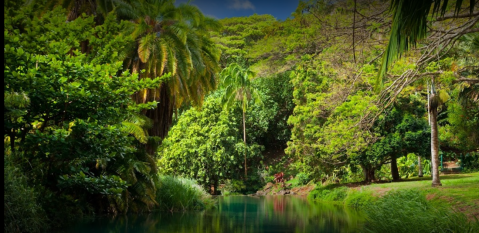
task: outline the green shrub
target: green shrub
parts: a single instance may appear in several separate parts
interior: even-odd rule
[[[37,201],[38,197],[34,189],[27,184],[27,180],[24,174],[17,168],[10,164],[8,156],[4,158],[4,232],[42,232],[49,228],[48,225],[48,220],[45,216],[45,213],[43,209]]]
[[[403,232],[479,232],[479,220],[469,222],[466,216],[462,213],[454,212],[450,209],[433,206],[426,201],[425,194],[415,190],[399,190],[390,192],[372,205],[367,205],[365,209],[367,214],[367,220],[365,226],[367,231],[372,232],[389,232],[393,230],[398,233]]]
[[[178,178],[170,176],[162,176],[159,183],[157,187],[156,196],[156,200],[159,205],[160,210],[176,211],[195,210],[210,208],[215,205],[211,198],[210,195],[205,192],[201,186],[197,184],[194,180],[183,178]]]
[[[344,201],[345,205],[351,207],[359,209],[361,209],[368,206],[374,204],[372,203],[378,199],[376,197],[372,195],[372,192],[368,191],[358,191],[353,189],[349,191],[347,196]]]
[[[479,153],[468,153],[468,154],[461,156],[461,166],[463,170],[463,172],[469,172],[478,171],[479,169]]]
[[[287,184],[291,184],[291,187],[295,187],[300,186],[300,183],[298,178],[296,177],[288,181],[286,181]]]
[[[297,180],[298,178],[298,182],[300,185],[304,185],[308,183],[309,181],[309,177],[306,173],[300,172],[302,173],[298,173],[296,176]]]
[[[246,194],[251,194],[255,193],[259,190],[261,190],[266,183],[265,184],[263,180],[261,177],[261,172],[257,171],[256,169],[252,169],[251,175],[248,171],[248,177],[244,182],[245,187],[242,191],[241,189],[241,193]]]
[[[238,194],[246,188],[246,186],[242,180],[238,180],[232,179],[231,180],[227,180],[225,181],[225,185],[222,189],[222,194],[226,196],[227,195]]]

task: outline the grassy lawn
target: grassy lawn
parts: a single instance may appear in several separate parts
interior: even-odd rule
[[[346,206],[363,210],[366,216],[365,229],[369,232],[389,232],[392,228],[396,232],[479,232],[479,172],[474,173],[440,175],[442,186],[433,189],[431,177],[414,177],[397,182],[392,182],[367,184],[357,183],[335,184],[318,186],[308,194],[308,200],[340,203]]]
[[[371,191],[376,195],[381,196],[391,190],[398,189],[418,189],[427,193],[427,199],[435,205],[444,206],[448,206],[454,210],[465,213],[469,219],[479,218],[479,172],[474,173],[441,175],[440,178],[442,185],[441,187],[433,188],[431,186],[432,181],[430,176],[426,176],[421,178],[415,177],[403,180],[399,182],[383,183],[378,183],[359,187],[358,189],[364,191]]]

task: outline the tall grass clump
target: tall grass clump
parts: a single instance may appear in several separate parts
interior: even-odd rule
[[[9,162],[8,155],[4,159],[4,232],[42,232],[49,229],[48,220],[45,216],[45,212],[38,202],[38,195],[32,187],[27,184],[27,179],[23,173]]]
[[[402,190],[392,191],[383,197],[375,201],[373,205],[369,205],[364,208],[367,215],[367,220],[365,226],[366,232],[389,232],[393,231],[399,233],[404,232],[406,233],[415,232],[479,232],[479,224],[477,220],[470,222],[464,214],[453,211],[444,207],[434,206],[427,201],[424,193],[416,190],[407,190]]]
[[[195,210],[199,210],[212,207],[215,205],[214,201],[209,194],[204,191],[204,189],[193,180],[184,178],[179,178],[171,176],[161,176],[160,181],[157,186],[156,200],[159,205],[160,210],[167,210],[172,212],[177,211]]]

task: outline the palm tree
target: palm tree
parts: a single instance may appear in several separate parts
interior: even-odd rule
[[[216,30],[221,26],[216,20],[204,16],[196,7],[186,4],[175,7],[172,0],[145,0],[131,3],[131,16],[137,25],[132,35],[136,40],[135,46],[131,49],[130,56],[126,59],[125,64],[132,72],[140,73],[140,78],[154,78],[170,72],[173,77],[155,89],[142,90],[133,97],[137,103],[144,103],[152,101],[160,102],[155,109],[144,111],[146,116],[153,120],[153,127],[149,130],[150,135],[162,138],[166,136],[172,121],[173,112],[185,102],[189,101],[196,105],[200,105],[205,95],[216,87],[216,74],[219,69],[219,51],[213,42],[209,39],[208,30]],[[141,73],[142,69],[146,72]]]
[[[262,103],[260,97],[259,92],[252,86],[251,79],[256,75],[249,68],[245,68],[237,63],[232,63],[221,72],[221,74],[223,81],[222,85],[225,87],[226,91],[222,101],[225,109],[230,108],[236,101],[240,102],[243,114],[243,138],[245,146],[244,156],[245,162],[245,180],[247,176],[247,168],[246,147],[247,143],[246,138],[246,127],[245,123],[246,117],[246,112],[248,108],[248,102],[252,99],[258,103]]]
[[[68,21],[74,20],[83,13],[94,15],[98,18],[105,17],[109,12],[114,10],[118,18],[135,22],[135,30],[131,35],[136,41],[129,50],[129,55],[125,60],[125,68],[136,73],[141,73],[139,78],[155,78],[171,72],[172,78],[155,89],[143,90],[133,96],[137,103],[144,103],[152,101],[160,102],[155,109],[145,111],[144,114],[153,120],[153,126],[149,130],[149,135],[164,138],[167,134],[172,121],[173,114],[182,103],[191,101],[195,105],[201,105],[206,94],[216,88],[216,75],[219,70],[219,63],[220,51],[209,37],[209,30],[217,30],[222,26],[217,20],[204,16],[197,7],[187,4],[181,4],[176,7],[173,0],[55,0],[51,1],[39,0],[29,0],[25,4],[35,4],[41,8],[40,13],[58,6],[62,6],[68,10]],[[83,41],[82,46],[82,52],[88,52],[88,41]]]
[[[411,48],[416,46],[419,41],[427,37],[427,18],[430,14],[434,17],[444,16],[447,9],[448,0],[425,1],[407,0],[391,0],[390,10],[394,13],[389,42],[383,56],[383,60],[379,74],[377,83],[381,86],[383,79],[387,72],[389,66],[402,54],[406,52]],[[431,150],[432,154],[433,178],[432,187],[440,186],[438,167],[438,150],[437,113],[437,108],[439,99],[434,91],[428,100],[431,119]],[[476,2],[473,0],[469,1],[469,15],[459,15],[460,10],[464,2],[463,0],[457,0],[454,13],[452,17],[471,17],[475,15],[474,10]]]
[[[438,186],[442,186],[439,177],[439,155],[438,157],[439,149],[438,129],[437,118],[438,113],[437,109],[441,101],[436,91],[434,83],[434,79],[432,79],[430,91],[429,104],[430,127],[431,129],[431,151],[432,173],[432,186],[434,187]]]

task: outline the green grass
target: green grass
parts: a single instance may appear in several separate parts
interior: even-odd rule
[[[415,177],[398,182],[378,184],[374,184],[362,187],[363,190],[379,194],[384,194],[392,190],[409,189],[415,189],[420,190],[425,193],[433,204],[440,206],[445,206],[463,212],[471,218],[478,215],[479,205],[479,172],[475,172],[477,173],[441,175],[440,177],[442,185],[443,186],[435,188],[431,187],[431,176],[421,178]]]
[[[366,230],[370,232],[386,232],[392,229],[396,232],[479,232],[479,171],[475,173],[440,175],[442,186],[433,188],[430,176],[420,178],[414,177],[397,182],[387,183],[378,183],[360,186],[356,184],[338,184],[316,187],[308,196],[308,200],[332,202],[339,203],[365,211],[368,219],[366,223]]]
[[[308,199],[314,201],[339,202],[343,202],[346,197],[347,197],[348,193],[348,188],[337,185],[327,185],[325,186],[320,186],[312,190],[308,195]]]
[[[451,211],[445,206],[437,206],[428,201],[425,194],[421,190],[415,189],[398,189],[390,192],[370,205],[364,207],[367,216],[367,220],[365,226],[366,231],[371,232],[387,232],[393,229],[397,233],[420,232],[479,232],[479,221],[468,221],[466,215],[459,212]]]
[[[359,209],[365,208],[364,207],[372,205],[378,198],[376,196],[375,197],[371,191],[359,191],[354,189],[350,189],[352,190],[349,190],[348,194],[344,200],[344,204],[347,206]]]

